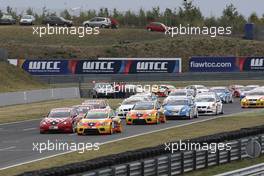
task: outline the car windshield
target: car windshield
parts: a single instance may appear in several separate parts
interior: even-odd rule
[[[104,112],[88,112],[85,117],[87,119],[104,119],[108,117],[108,114]]]
[[[188,105],[188,100],[169,100],[164,104],[167,105]]]
[[[79,113],[83,114],[87,113],[90,109],[89,107],[78,107],[77,110],[78,113],[81,114]]]
[[[195,88],[200,89],[206,89],[206,87],[202,86],[198,86]]]
[[[97,84],[96,83],[95,88],[112,88],[112,85],[110,84]]]
[[[214,92],[218,93],[222,93],[226,92],[225,89],[213,89]]]
[[[142,100],[139,99],[127,99],[123,101],[122,104],[123,105],[135,104],[140,101]]]
[[[213,102],[216,100],[214,98],[208,97],[198,97],[197,99],[196,97],[196,102]]]
[[[168,95],[173,96],[184,96],[188,93],[184,92],[172,92]]]
[[[149,110],[154,109],[154,103],[139,103],[134,106],[134,110]]]
[[[257,91],[255,92],[250,92],[246,95],[264,95],[264,91]]]
[[[28,15],[24,16],[23,15],[22,19],[32,19],[32,17]]]
[[[70,111],[68,110],[53,110],[55,111],[51,111],[48,116],[48,118],[65,118],[70,116]]]

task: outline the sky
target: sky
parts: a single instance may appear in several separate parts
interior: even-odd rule
[[[166,8],[172,8],[170,9],[178,8],[183,2],[183,0],[0,0],[0,9],[3,10],[9,5],[18,12],[20,12],[28,8],[28,7],[32,7],[35,11],[41,12],[42,7],[46,6],[50,11],[59,11],[63,9],[72,9],[71,13],[79,13],[80,10],[93,9],[97,10],[103,7],[106,7],[110,9],[116,8],[121,11],[130,10],[137,12],[141,8],[148,10],[154,7],[159,6],[162,11]],[[222,11],[225,7],[231,3],[233,3],[240,13],[246,17],[248,17],[252,12],[256,12],[261,17],[264,13],[264,0],[192,0],[194,4],[200,8],[204,16],[221,16]]]

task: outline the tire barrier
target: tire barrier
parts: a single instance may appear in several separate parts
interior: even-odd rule
[[[103,168],[111,167],[122,164],[141,160],[146,159],[157,157],[161,155],[167,155],[171,152],[165,149],[165,144],[159,145],[154,147],[150,147],[131,151],[127,151],[122,153],[116,154],[100,157],[90,160],[69,164],[62,166],[39,170],[26,172],[17,176],[64,176],[87,172],[97,170]],[[260,125],[262,126],[257,126],[249,128],[241,128],[243,129],[227,132],[223,132],[216,134],[204,136],[182,141],[182,142],[205,143],[209,143],[207,144],[213,143],[226,142],[240,139],[248,137],[257,135],[264,134],[264,125]],[[178,143],[179,141],[173,142]]]

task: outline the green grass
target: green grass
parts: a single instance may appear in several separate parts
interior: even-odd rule
[[[0,107],[0,123],[15,122],[24,120],[35,119],[39,118],[40,119],[49,112],[50,109],[54,108],[65,107],[69,107],[75,105],[81,104],[84,100],[85,99],[67,99],[65,100],[61,100],[47,101],[36,103],[17,105],[4,107]],[[109,99],[108,101],[111,107],[116,108],[121,100],[117,99]]]
[[[181,139],[188,139],[201,136],[218,133],[220,132],[236,130],[242,128],[250,127],[262,124],[264,124],[264,120],[263,116],[264,110],[260,110],[253,112],[248,112],[216,119],[200,123],[195,124],[171,129],[140,136],[123,140],[118,141],[104,145],[101,145],[99,151],[88,151],[82,154],[75,152],[43,160],[28,164],[23,165],[0,171],[0,175],[13,175],[27,171],[46,168],[53,167],[86,160],[108,155],[136,149],[154,146],[165,143],[165,142],[174,141]]]
[[[0,92],[8,92],[24,90],[40,89],[44,88],[48,88],[48,85],[43,83],[41,83],[36,80],[31,76],[27,73],[21,69],[14,66],[6,63],[4,62],[0,62]]]
[[[39,57],[48,58],[60,57],[69,58],[86,58],[109,57],[179,57],[183,58],[183,71],[186,71],[188,66],[187,62],[190,56],[228,56],[232,55],[239,56],[264,56],[264,42],[244,40],[240,38],[222,37],[213,38],[206,36],[176,36],[173,38],[166,36],[162,33],[153,32],[149,32],[143,29],[129,29],[123,28],[116,30],[106,29],[101,31],[100,35],[94,36],[87,36],[83,38],[76,36],[55,35],[39,37],[36,35],[32,35],[33,31],[31,27],[11,26],[4,26],[0,28],[0,47],[7,49],[11,58],[41,58]]]

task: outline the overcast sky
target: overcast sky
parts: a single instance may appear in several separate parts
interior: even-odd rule
[[[49,10],[53,11],[57,11],[65,8],[70,9],[74,8],[76,13],[81,9],[85,10],[86,9],[98,9],[102,7],[106,7],[110,9],[116,8],[121,11],[124,11],[129,9],[137,12],[141,7],[146,10],[150,9],[153,7],[159,6],[163,10],[166,8],[172,8],[170,9],[178,8],[182,4],[183,0],[0,0],[0,9],[5,9],[8,5],[20,12],[26,8],[31,7],[37,11],[40,11],[43,6],[46,6]],[[200,7],[201,10],[204,16],[220,16],[222,12],[226,5],[233,3],[240,13],[247,17],[253,12],[256,12],[260,17],[264,12],[264,0],[193,0],[194,4]]]

